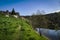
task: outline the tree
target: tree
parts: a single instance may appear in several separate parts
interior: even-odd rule
[[[11,14],[12,15],[16,15],[15,12],[14,8],[13,7]]]
[[[47,28],[48,27],[48,23],[46,22],[48,22],[47,18],[43,15],[42,14],[38,9],[37,12],[37,13],[32,15],[31,19],[32,23],[32,25],[35,29],[37,27],[42,28],[40,27]]]
[[[45,11],[43,9],[42,11],[38,10],[37,9],[36,15],[44,15],[45,13]]]
[[[36,15],[41,15],[41,14],[40,10],[37,10]]]
[[[9,10],[6,10],[6,12],[9,12]]]
[[[6,14],[9,15],[9,10],[6,10]]]

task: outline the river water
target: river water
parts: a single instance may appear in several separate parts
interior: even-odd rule
[[[51,40],[60,40],[60,30],[54,30],[41,28],[36,28],[37,32],[39,33],[39,32],[43,35],[50,39]],[[40,29],[40,30],[39,31],[39,29]]]

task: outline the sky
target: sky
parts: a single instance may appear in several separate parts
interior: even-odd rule
[[[0,0],[0,10],[4,11],[9,10],[10,11],[14,8],[16,12],[19,12],[21,16],[22,15],[33,15],[31,14],[36,13],[37,10],[44,11],[45,11],[46,14],[49,13],[57,11],[60,11],[60,1],[58,0]]]

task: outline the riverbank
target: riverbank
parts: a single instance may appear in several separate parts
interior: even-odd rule
[[[46,37],[50,40],[60,40],[60,30],[54,30],[41,28],[40,29],[41,34]],[[39,31],[39,30],[37,31],[38,33]]]
[[[50,40],[50,39],[43,35],[41,36],[45,38],[48,40]]]

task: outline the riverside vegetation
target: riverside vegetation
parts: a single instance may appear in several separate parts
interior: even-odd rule
[[[44,28],[51,29],[60,30],[60,12],[56,12],[48,14],[43,15],[41,15],[45,13],[39,13],[41,12],[34,14],[35,15],[27,16],[22,16],[28,19],[29,21],[30,19],[30,22],[34,29],[37,28]]]

